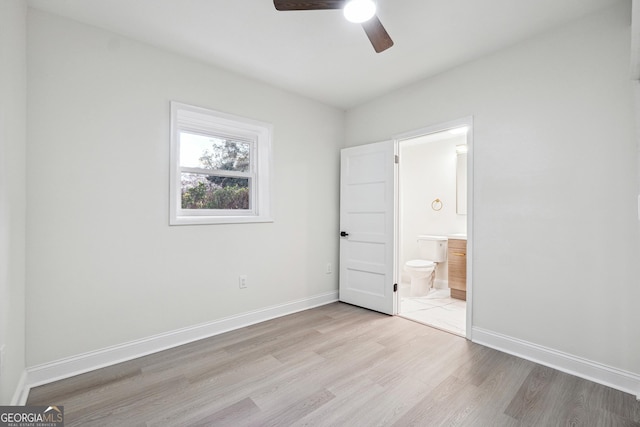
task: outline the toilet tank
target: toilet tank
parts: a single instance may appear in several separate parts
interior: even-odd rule
[[[420,259],[438,262],[442,262],[446,261],[447,247],[447,237],[434,235],[418,235],[418,251]]]

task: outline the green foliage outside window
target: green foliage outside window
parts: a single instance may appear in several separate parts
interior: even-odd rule
[[[182,193],[182,209],[249,209],[249,190],[248,186],[241,187],[236,185],[229,185],[222,188],[214,184],[199,181],[195,186],[191,187]]]
[[[242,177],[231,177],[211,175],[191,175],[187,176],[183,175],[182,184],[182,209],[249,209],[249,179]],[[205,150],[200,160],[203,169],[234,171],[245,172],[249,170],[250,164],[249,160],[250,148],[248,143],[225,140],[211,140],[212,144],[211,150]]]

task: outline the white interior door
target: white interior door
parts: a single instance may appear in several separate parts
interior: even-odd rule
[[[341,226],[339,296],[341,301],[388,314],[395,314],[394,269],[394,223],[395,199],[394,188],[395,164],[394,141],[383,142],[343,149],[341,157],[340,228]]]

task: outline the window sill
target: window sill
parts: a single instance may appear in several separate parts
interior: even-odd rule
[[[269,217],[249,216],[178,216],[180,217],[171,218],[170,225],[193,225],[234,224],[257,223],[265,223],[274,222],[273,218]]]

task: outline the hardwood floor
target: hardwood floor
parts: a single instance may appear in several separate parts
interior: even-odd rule
[[[35,405],[64,405],[66,426],[304,426],[308,425],[337,426],[640,426],[640,404],[634,396],[469,342],[462,338],[397,317],[391,317],[341,303],[336,303],[266,322],[159,353],[32,389],[27,403]]]

